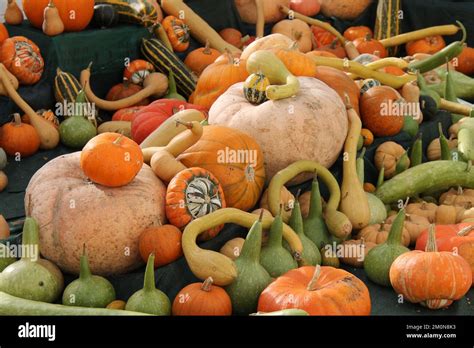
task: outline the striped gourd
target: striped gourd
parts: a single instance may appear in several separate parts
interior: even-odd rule
[[[54,82],[54,93],[56,101],[60,103],[66,102],[67,103],[75,103],[76,99],[79,92],[82,88],[80,83],[75,76],[70,73],[65,72],[58,68]]]
[[[400,34],[400,19],[402,19],[402,16],[400,0],[379,0],[377,8],[376,19],[374,34],[376,39],[380,40],[396,36]],[[390,56],[395,56],[397,52],[397,47],[392,47],[387,49]]]
[[[156,39],[142,39],[141,51],[146,60],[152,63],[157,70],[167,75],[171,72],[173,73],[177,84],[178,92],[187,98],[193,93],[196,87],[196,76],[185,66],[183,62],[160,41]]]
[[[122,22],[138,24],[142,24],[146,26],[150,26],[154,24],[158,18],[158,13],[157,9],[151,0],[96,0],[95,3],[98,4],[108,4],[113,5],[116,9],[119,15],[119,20]]]
[[[256,73],[249,76],[244,83],[244,96],[250,103],[258,105],[261,104],[267,100],[266,93],[265,94],[266,89],[270,84],[268,78],[261,73]]]

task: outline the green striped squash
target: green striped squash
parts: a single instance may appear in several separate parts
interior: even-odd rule
[[[380,40],[392,37],[400,34],[400,19],[402,19],[403,12],[401,12],[401,0],[379,0],[378,3],[376,15],[376,20],[374,34],[376,39]],[[390,56],[395,56],[397,52],[397,47],[392,47],[387,49]]]
[[[108,4],[113,5],[116,9],[119,15],[119,19],[121,22],[137,24],[142,24],[146,26],[150,26],[154,24],[158,18],[159,15],[158,10],[158,6],[155,0],[96,0],[95,3],[98,4]]]
[[[261,104],[267,100],[266,93],[265,94],[266,89],[270,84],[270,83],[267,77],[261,73],[254,73],[249,76],[244,83],[243,90],[244,88],[244,96],[250,103],[258,105]]]
[[[193,93],[196,87],[196,77],[173,52],[170,51],[162,42],[157,39],[151,38],[153,39],[142,39],[141,51],[146,60],[148,60],[158,71],[167,75],[171,72],[173,73],[176,81],[177,88],[179,93],[187,98]]]
[[[60,103],[66,102],[67,103],[75,103],[77,97],[79,92],[82,88],[80,83],[75,76],[70,73],[65,72],[58,68],[54,82],[54,93],[56,101]]]

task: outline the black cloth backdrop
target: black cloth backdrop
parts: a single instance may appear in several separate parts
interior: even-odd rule
[[[92,57],[100,61],[93,68],[93,86],[99,96],[103,96],[112,85],[121,82],[121,63],[124,57],[139,58],[139,37],[150,35],[146,30],[136,27],[123,25],[111,30],[101,31],[92,28],[80,33],[66,34],[60,45],[49,38],[45,38],[39,31],[25,24],[18,27],[8,27],[11,35],[32,35],[44,53],[48,69],[41,81],[34,86],[20,88],[20,94],[36,108],[51,108],[54,104],[52,89],[53,73],[59,63],[73,66],[71,71],[78,77],[80,69],[86,67]],[[401,23],[403,32],[441,24],[449,24],[459,19],[465,25],[469,33],[474,33],[474,1],[410,0],[402,0],[403,19]],[[23,161],[17,162],[10,158],[10,162],[5,171],[10,179],[9,188],[0,194],[0,211],[9,221],[13,231],[19,232],[21,228],[21,219],[24,215],[23,201],[25,189],[31,176],[43,165],[53,158],[72,151],[60,145],[58,148],[50,151],[43,151]],[[441,311],[429,311],[417,305],[397,303],[398,298],[392,289],[380,287],[369,281],[362,270],[347,268],[368,285],[372,299],[372,313],[380,315],[413,315],[472,314],[472,307],[468,301],[474,294],[473,289],[464,299]],[[232,0],[188,0],[187,3],[213,27],[218,30],[228,27],[234,27],[246,34],[255,34],[254,26],[241,22]],[[185,259],[181,258],[175,262],[155,270],[157,288],[162,290],[173,300],[179,290],[189,283],[198,281],[190,271]],[[118,299],[126,299],[135,291],[142,287],[144,268],[128,274],[109,278],[116,290]],[[411,147],[413,140],[407,133],[403,132],[392,138],[380,138],[368,149],[365,158],[366,181],[375,182],[378,174],[372,163],[375,150],[378,144],[390,139],[396,141],[406,148]],[[419,131],[423,133],[424,153],[430,141],[438,136],[437,123],[442,122],[444,131],[451,125],[449,114],[440,111],[433,120],[423,123]],[[234,225],[227,225],[215,239],[202,244],[203,248],[217,250],[229,239],[245,236],[246,231]],[[340,32],[352,25],[366,25],[374,27],[376,3],[374,2],[361,17],[351,22],[328,18]],[[82,59],[66,59],[60,55],[68,50],[68,42],[81,42],[88,39],[87,49],[79,50],[72,48],[79,54],[84,55]],[[7,122],[11,113],[18,110],[5,98],[0,98],[0,124]],[[340,179],[341,157],[330,170]],[[311,184],[306,182],[293,190],[300,188],[307,191]],[[21,239],[19,233],[10,238],[10,242],[17,242]],[[474,36],[470,35],[468,40],[470,46],[474,46]],[[193,40],[190,50],[200,46]],[[74,276],[66,275],[66,282],[73,280]],[[267,25],[265,31],[269,34],[272,25]],[[458,37],[447,37],[447,43]],[[323,195],[327,195],[327,190],[322,186]]]

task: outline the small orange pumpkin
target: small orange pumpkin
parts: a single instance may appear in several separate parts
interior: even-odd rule
[[[181,231],[176,227],[172,225],[160,225],[148,228],[139,236],[139,249],[140,255],[145,263],[148,259],[150,254],[154,253],[155,257],[154,262],[154,267],[160,267],[173,262],[183,255],[181,243],[182,235]]]
[[[356,48],[360,54],[372,54],[377,56],[383,58],[387,57],[387,52],[384,46],[379,41],[372,38],[372,35],[368,34],[364,37],[361,37],[354,40],[353,42]]]
[[[463,49],[461,53],[457,58],[457,64],[455,64],[455,66],[456,70],[467,75],[471,75],[474,74],[474,48],[473,48],[466,46]],[[1,43],[1,39],[0,37],[0,41]]]
[[[141,169],[143,165],[143,155],[140,146],[132,140],[117,133],[106,132],[98,135],[90,140],[85,146],[82,151],[80,161],[80,165],[86,176],[94,182],[109,187],[118,187],[126,185],[133,181],[135,177]]]
[[[244,40],[241,32],[234,28],[223,28],[219,33],[220,36],[228,43],[240,49],[242,49],[243,48]],[[246,39],[249,37],[245,38]]]
[[[179,292],[173,302],[172,309],[172,316],[230,316],[232,313],[232,308],[231,299],[224,289],[214,285],[211,276],[202,283],[194,283],[186,286]]]
[[[9,34],[8,31],[3,23],[0,23],[0,47],[5,40],[9,38]]]
[[[430,54],[434,54],[442,49],[446,46],[445,42],[442,36],[438,35],[436,36],[429,36],[419,40],[411,41],[406,44],[406,49],[408,56],[412,56],[418,53]]]
[[[206,42],[206,46],[203,48],[199,48],[194,50],[188,54],[184,61],[185,65],[198,76],[200,76],[206,67],[207,67],[216,61],[216,60],[220,55],[219,51],[209,47],[209,42]]]
[[[359,38],[363,38],[367,36],[368,35],[373,36],[373,32],[372,31],[369,27],[365,26],[351,26],[344,31],[343,36],[348,40],[353,41]]]
[[[374,136],[373,133],[369,130],[365,128],[362,128],[361,131],[361,135],[363,138],[363,145],[366,147],[371,146],[374,140]]]
[[[32,155],[38,151],[40,143],[39,135],[34,127],[26,123],[22,123],[21,118],[19,114],[14,114],[14,120],[11,122],[3,125],[0,129],[0,147],[4,149],[7,154],[11,156],[15,156],[19,153],[23,157],[27,157]]]
[[[331,44],[336,38],[334,35],[325,29],[318,26],[312,25],[311,28],[313,35],[315,43],[316,48],[327,45]]]
[[[183,52],[187,50],[189,46],[190,42],[190,37],[189,28],[184,21],[173,16],[167,16],[162,20],[162,25],[165,30],[170,41],[174,51],[179,52]]]

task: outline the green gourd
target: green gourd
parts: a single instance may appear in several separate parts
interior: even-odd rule
[[[370,214],[370,220],[369,225],[382,223],[387,217],[387,211],[385,206],[383,202],[377,197],[374,194],[366,192],[367,197],[369,206]]]
[[[154,265],[154,261],[155,257],[153,253],[149,256],[146,268],[144,280],[144,288],[136,292],[129,298],[125,307],[125,310],[130,311],[139,312],[161,316],[167,316],[171,314],[171,304],[169,299],[166,294],[156,288],[155,284]]]
[[[444,95],[445,99],[451,102],[453,102],[458,103],[458,99],[456,95],[456,89],[455,87],[456,83],[450,70],[448,62],[446,65],[445,80],[445,91]],[[451,117],[453,125],[455,123],[456,123],[465,116],[459,114],[451,113]]]
[[[289,222],[290,227],[294,230],[300,239],[303,246],[303,250],[301,255],[304,265],[309,265],[314,266],[321,263],[321,255],[318,247],[305,235],[304,230],[304,226],[300,206],[298,199],[296,199]],[[291,250],[288,244],[285,242],[285,248]]]
[[[441,123],[438,123],[439,139],[440,143],[441,155],[441,160],[447,160],[447,161],[451,160],[451,155],[448,141],[443,132],[442,125]],[[459,136],[459,131],[458,134]]]
[[[18,261],[11,264],[0,273],[0,291],[18,297],[30,300],[52,303],[60,296],[64,286],[64,280],[61,272],[58,267],[49,261],[40,258],[39,241],[39,229],[38,225],[34,219],[27,217],[25,221],[23,230],[22,253],[22,258]]]
[[[390,268],[395,259],[402,254],[411,250],[402,245],[402,235],[405,218],[405,210],[403,207],[399,212],[394,220],[387,239],[384,243],[378,245],[369,251],[364,261],[364,268],[368,278],[375,283],[385,286],[391,286],[389,275]]]
[[[171,71],[169,72],[168,85],[168,94],[163,98],[168,99],[172,99],[184,101],[187,101],[184,97],[177,93],[177,89],[176,82],[174,75],[175,74]]]
[[[84,115],[84,106],[87,102],[87,98],[84,90],[81,90],[78,95],[75,102],[74,107],[78,114],[68,118],[62,122],[59,128],[61,142],[67,147],[82,149],[88,141],[97,135],[97,129]]]
[[[406,115],[408,116],[404,116],[404,124],[402,130],[403,131],[410,135],[411,138],[417,137],[416,136],[419,130],[419,125],[417,121],[410,115]]]
[[[248,233],[239,257],[234,261],[237,268],[237,278],[229,285],[225,289],[231,299],[232,305],[232,313],[238,315],[248,315],[257,309],[258,301],[260,294],[268,285],[271,281],[271,277],[267,271],[260,263],[260,252],[262,240],[262,214],[259,219],[253,224]]]
[[[262,247],[260,257],[260,264],[264,267],[271,277],[276,278],[292,269],[298,268],[298,264],[289,251],[282,246],[283,221],[280,213],[280,214],[274,218],[270,229],[268,242],[266,246]]]
[[[396,165],[396,174],[399,174],[406,170],[410,167],[410,160],[408,156],[408,152],[406,150],[403,155],[400,158]]]
[[[80,277],[69,284],[64,291],[62,299],[63,305],[83,307],[104,308],[111,302],[115,300],[115,291],[111,283],[106,279],[100,276],[92,275],[89,266],[86,250],[84,245],[83,255],[81,256],[80,263]]]
[[[413,144],[411,151],[410,158],[410,163],[411,167],[414,167],[421,164],[422,162],[422,133],[419,133]]]
[[[15,258],[11,257],[10,258],[9,249],[5,244],[0,243],[0,272],[1,272],[8,266],[17,261]]]
[[[7,156],[4,150],[0,146],[0,170],[2,170],[6,167],[7,163]]]

